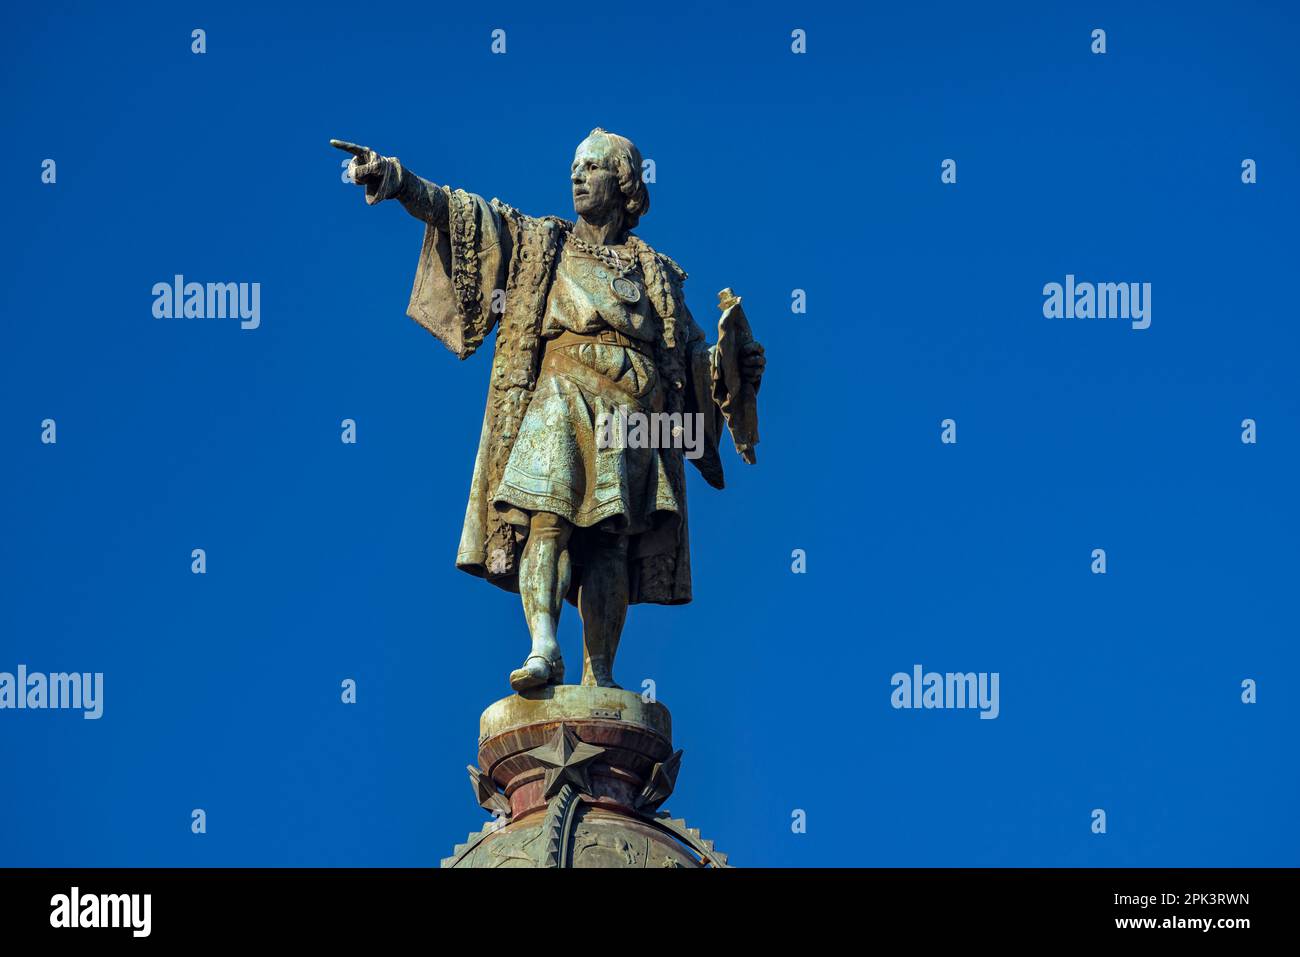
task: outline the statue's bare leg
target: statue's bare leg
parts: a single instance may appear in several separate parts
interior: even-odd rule
[[[573,527],[566,520],[552,513],[539,512],[531,516],[529,536],[520,560],[519,586],[525,615],[532,639],[531,653],[522,666],[510,674],[510,685],[517,691],[561,683],[565,673],[557,636],[560,613],[570,584],[571,568],[568,544]]]
[[[585,686],[618,687],[613,678],[613,665],[625,620],[629,595],[627,564],[628,542],[627,537],[598,534],[594,535],[583,571],[578,594],[578,608],[583,624],[584,666],[581,684]]]

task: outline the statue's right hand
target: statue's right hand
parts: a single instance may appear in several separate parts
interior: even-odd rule
[[[366,200],[368,204],[378,203],[382,197],[379,194],[384,183],[394,176],[395,168],[392,159],[381,155],[370,148],[342,140],[331,139],[329,144],[353,155],[348,165],[348,173],[353,182],[366,188]]]

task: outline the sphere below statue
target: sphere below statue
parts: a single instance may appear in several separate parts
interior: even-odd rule
[[[495,818],[442,861],[443,867],[726,867],[726,858],[683,821],[658,810],[673,790],[682,752],[672,749],[671,717],[665,706],[620,689],[557,684],[499,700],[483,712],[480,721],[478,765],[468,767],[476,798]]]

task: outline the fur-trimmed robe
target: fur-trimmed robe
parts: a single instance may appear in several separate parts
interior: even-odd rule
[[[528,531],[514,524],[491,503],[537,382],[543,342],[539,333],[560,252],[574,223],[554,217],[530,217],[495,199],[442,187],[449,209],[447,230],[427,225],[408,313],[462,360],[476,351],[499,320],[485,415],[456,562],[458,567],[508,590],[518,591],[518,562]],[[712,397],[714,372],[710,347],[683,301],[682,286],[687,274],[673,261],[630,234],[628,243],[636,247],[649,302],[661,317],[663,334],[655,350],[655,363],[666,386],[664,412],[704,413],[703,455],[692,460],[712,487],[724,487],[718,440],[725,423]],[[629,560],[630,601],[666,604],[688,603],[692,598],[682,449],[660,449],[682,511],[676,550]],[[569,599],[576,595],[576,577]]]

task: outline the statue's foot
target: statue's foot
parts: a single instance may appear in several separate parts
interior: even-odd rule
[[[516,691],[523,691],[551,684],[562,683],[564,675],[564,666],[562,658],[549,659],[541,655],[530,655],[521,667],[512,671],[510,675],[510,686]]]

